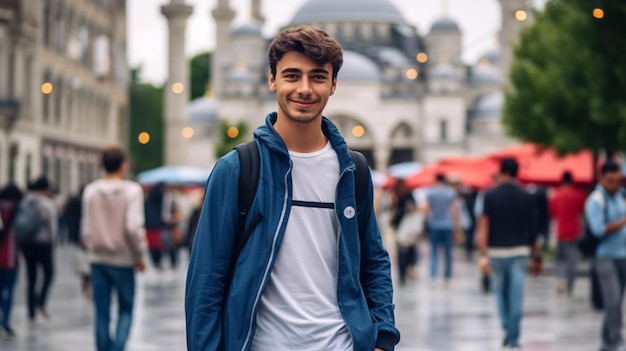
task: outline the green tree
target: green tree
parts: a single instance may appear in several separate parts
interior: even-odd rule
[[[220,120],[218,130],[217,132],[218,142],[216,146],[216,157],[219,158],[226,154],[239,144],[247,140],[248,140],[248,126],[246,122],[240,121],[234,126],[225,120]],[[237,129],[236,135],[229,133],[229,128],[233,127]]]
[[[157,87],[151,84],[141,82],[141,67],[131,69],[131,83],[129,89],[129,113],[130,122],[129,145],[131,157],[133,161],[133,171],[137,173],[142,171],[163,165],[164,120],[164,94],[163,87]],[[149,142],[145,144],[141,144],[138,139],[138,135],[143,132],[149,133],[150,138]]]
[[[503,120],[508,132],[521,140],[534,142],[544,146],[555,147],[562,153],[575,152],[586,148],[596,152],[626,150],[626,47],[623,43],[626,36],[626,1],[551,0],[546,3],[544,11],[535,14],[535,22],[522,31],[519,43],[515,49],[510,71],[510,85],[506,92]],[[594,6],[599,3],[603,5],[604,17],[599,19],[592,15]]]
[[[193,57],[190,62],[190,82],[191,86],[190,91],[190,99],[192,100],[204,95],[207,85],[210,81],[211,69],[210,71],[211,63],[212,53],[208,52],[204,52]]]

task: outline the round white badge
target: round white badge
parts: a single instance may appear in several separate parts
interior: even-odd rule
[[[355,208],[351,206],[347,206],[346,208],[345,206],[343,213],[346,218],[350,219],[354,217],[356,213]]]

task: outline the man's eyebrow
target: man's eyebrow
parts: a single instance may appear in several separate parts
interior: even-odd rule
[[[302,71],[300,69],[296,68],[287,68],[283,70],[282,69],[281,74],[292,73],[302,73]],[[311,73],[318,73],[329,74],[331,73],[327,70],[322,68],[316,68],[311,70]]]
[[[287,68],[283,70],[282,69],[281,74],[290,73],[301,73],[301,70],[296,68]]]

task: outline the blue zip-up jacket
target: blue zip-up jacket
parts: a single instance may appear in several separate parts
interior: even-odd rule
[[[265,125],[256,129],[254,135],[261,154],[259,186],[248,216],[248,223],[258,213],[263,213],[263,218],[254,229],[237,260],[231,286],[226,297],[226,283],[238,220],[238,187],[240,166],[237,151],[232,151],[217,162],[208,180],[204,202],[193,245],[187,278],[185,304],[188,351],[246,351],[250,349],[256,327],[256,316],[260,302],[279,251],[291,209],[292,193],[291,162],[287,148],[273,127],[278,116],[275,112],[267,116]],[[356,168],[343,138],[331,121],[323,117],[322,128],[338,156],[340,167],[340,177],[336,191],[335,208],[340,224],[337,294],[339,307],[353,339],[354,351],[372,351],[377,347],[390,351],[398,343],[400,336],[395,326],[393,296],[389,256],[383,245],[372,203],[374,190],[371,183],[358,215],[352,215],[356,206],[354,172]]]

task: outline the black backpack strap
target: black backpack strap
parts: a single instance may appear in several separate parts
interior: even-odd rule
[[[229,268],[226,287],[229,289],[233,276],[236,263],[239,255],[243,247],[247,241],[252,231],[262,218],[262,213],[257,214],[251,221],[247,229],[246,226],[246,221],[257,191],[260,175],[260,155],[257,143],[253,140],[235,146],[235,149],[239,155],[240,167],[238,198],[238,220],[235,240]]]
[[[355,191],[357,210],[357,215],[360,214],[360,209],[362,204],[369,189],[370,174],[368,162],[364,155],[357,151],[349,150],[352,158],[356,166],[355,175]]]

